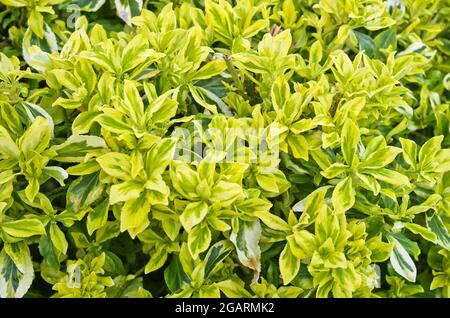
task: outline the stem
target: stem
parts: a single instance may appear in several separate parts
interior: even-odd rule
[[[246,92],[245,92],[243,84],[240,79],[238,74],[237,74],[236,70],[233,66],[231,60],[231,56],[227,55],[224,55],[224,59],[226,63],[228,71],[229,71],[233,79],[233,81],[238,91],[242,94],[246,96],[247,96]]]
[[[143,273],[145,269],[146,266],[143,266],[142,268],[137,271],[134,275],[137,277]]]
[[[52,190],[48,192],[47,196],[50,200],[61,195],[62,194],[67,190],[68,186],[68,184],[66,184],[62,187],[59,187]]]

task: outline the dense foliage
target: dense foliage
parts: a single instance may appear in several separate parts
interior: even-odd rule
[[[450,0],[196,0],[186,1],[98,0],[0,0],[0,297],[438,297],[450,297],[450,63]]]

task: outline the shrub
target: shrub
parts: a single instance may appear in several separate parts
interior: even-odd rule
[[[263,0],[127,1],[0,0],[0,297],[450,297],[450,116],[449,103],[450,77],[449,0],[362,1],[319,0]]]

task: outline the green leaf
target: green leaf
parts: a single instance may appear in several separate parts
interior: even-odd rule
[[[170,138],[164,138],[160,143],[153,147],[151,149],[148,153],[146,159],[145,168],[149,177],[162,174],[173,159],[175,150],[176,143],[174,139]]]
[[[417,152],[418,152],[417,148],[417,144],[413,141],[408,139],[400,138],[400,141],[402,145],[403,151],[403,157],[406,162],[414,169],[416,168]]]
[[[403,151],[397,147],[388,146],[375,151],[368,156],[360,165],[361,168],[380,168],[384,167],[394,161],[397,155]]]
[[[133,134],[134,132],[132,128],[126,123],[124,123],[122,119],[112,115],[108,114],[104,114],[97,117],[96,118],[97,122],[104,128],[114,133],[120,134],[124,133],[128,133]]]
[[[284,105],[288,100],[290,96],[290,89],[285,77],[281,76],[275,80],[271,90],[271,95],[274,111],[279,112],[283,110]]]
[[[310,50],[309,59],[309,63],[312,65],[317,65],[321,62],[323,54],[322,46],[320,42],[321,41],[315,41],[312,45]]]
[[[391,29],[387,29],[376,36],[373,41],[378,56],[379,56],[381,52],[380,50],[382,49],[386,49],[390,46],[396,47],[396,33],[395,31]]]
[[[352,165],[353,159],[355,155],[357,146],[360,140],[360,134],[358,126],[351,119],[347,119],[344,124],[341,135],[341,146],[344,159],[348,165]]]
[[[372,176],[363,174],[357,173],[357,177],[358,177],[362,187],[371,191],[375,194],[373,195],[377,195],[380,193],[381,189],[381,187],[377,180],[373,177]]]
[[[243,37],[252,37],[257,34],[262,30],[267,27],[268,23],[268,20],[266,19],[261,19],[256,21],[255,21],[248,26],[244,31],[242,34]]]
[[[154,123],[163,123],[171,118],[176,115],[178,108],[178,103],[176,99],[176,95],[178,94],[178,89],[174,89],[166,92],[159,96],[150,103],[146,111],[147,121],[149,120]]]
[[[392,250],[394,245],[391,243],[387,243],[383,242],[378,238],[380,237],[375,237],[373,238],[368,240],[367,242],[367,246],[371,251],[371,255],[370,257],[372,262],[383,262],[387,260],[390,256],[392,254]]]
[[[450,73],[446,73],[448,74],[444,77],[443,82],[444,88],[449,91],[450,91]]]
[[[261,235],[261,229],[259,220],[251,222],[246,222],[239,220],[237,232],[232,232],[230,236],[231,242],[235,245],[237,254],[240,261],[243,265],[251,269],[255,272],[254,280],[258,279],[261,268],[261,264],[260,260],[261,254],[259,243]]]
[[[207,254],[204,259],[205,266],[204,273],[205,278],[208,278],[211,273],[215,273],[213,272],[217,269],[221,270],[219,265],[220,265],[222,261],[226,259],[233,249],[233,247],[228,240],[223,240],[216,243],[209,249]]]
[[[294,205],[293,211],[299,212],[303,212],[299,219],[298,225],[308,225],[315,221],[315,219],[319,213],[323,209],[327,207],[324,200],[327,192],[329,188],[327,185],[326,187],[322,187],[315,190],[310,194],[306,198]]]
[[[92,0],[84,0],[82,1],[78,1],[78,5],[80,6],[80,10],[83,11],[90,12],[94,12],[101,8],[104,4],[105,4],[106,0],[100,0],[96,1]]]
[[[283,2],[282,10],[283,9],[282,13],[284,25],[288,28],[292,26],[297,22],[297,14],[296,9],[292,0],[287,0]]]
[[[408,223],[407,225],[406,223],[406,228],[412,232],[412,233],[421,235],[423,238],[431,242],[436,243],[437,239],[437,237],[435,233],[434,233],[430,230],[420,225],[412,223]]]
[[[417,270],[415,264],[406,250],[397,240],[391,237],[390,240],[392,240],[394,244],[394,247],[390,257],[390,261],[394,269],[398,274],[406,279],[411,282],[415,282],[416,280]]]
[[[223,181],[219,181],[213,188],[210,198],[209,198],[211,202],[220,202],[222,206],[228,206],[230,205],[243,194],[242,188],[239,184],[230,182]]]
[[[200,68],[193,76],[191,80],[194,81],[205,79],[208,79],[217,75],[224,71],[227,67],[225,61],[221,60],[212,60],[214,61],[209,62]]]
[[[28,205],[35,208],[41,209],[48,215],[53,216],[55,211],[54,207],[53,207],[51,202],[48,197],[41,193],[38,193],[35,198],[34,201],[29,201],[24,192],[25,191],[21,191],[17,192],[22,201]]]
[[[64,168],[56,166],[48,166],[43,169],[43,174],[44,176],[52,178],[58,182],[60,186],[64,186],[65,182],[64,181],[68,178],[68,174]]]
[[[227,279],[216,284],[219,288],[227,297],[232,298],[247,298],[251,297],[251,294],[243,287],[244,283],[240,284],[238,279]]]
[[[133,180],[129,180],[121,183],[112,185],[110,191],[110,197],[109,201],[112,205],[116,203],[138,198],[144,189],[144,184],[138,181]]]
[[[72,135],[63,143],[59,145],[51,147],[52,150],[56,151],[57,155],[52,159],[62,162],[80,162],[84,161],[86,155],[96,150],[99,150],[107,148],[105,141],[101,138],[96,136],[76,135]]]
[[[79,114],[74,120],[72,124],[72,130],[73,134],[88,134],[92,126],[97,120],[97,118],[103,113],[96,111],[87,111]]]
[[[54,122],[52,117],[46,110],[39,106],[30,102],[23,101],[16,104],[15,107],[22,121],[31,124],[39,117],[44,117],[47,121],[50,128],[51,133],[52,137],[54,133]]]
[[[290,135],[287,140],[287,141],[292,152],[292,155],[296,158],[307,160],[308,160],[308,143],[305,137],[301,135]]]
[[[116,178],[123,180],[129,180],[131,175],[131,160],[129,156],[121,153],[111,152],[101,156],[96,159],[103,171],[104,171],[109,175]]]
[[[105,297],[151,297],[148,287],[159,297],[423,297],[448,297],[450,246],[450,113],[448,105],[450,84],[448,21],[448,1],[352,0],[238,0],[145,1],[141,0],[0,0],[0,121],[0,254],[0,296],[100,298]],[[34,268],[40,276],[29,289]]]
[[[122,20],[128,24],[130,24],[131,20],[131,18],[140,14],[142,9],[143,4],[142,0],[115,0],[115,5],[117,10],[117,14]]]
[[[156,248],[153,252],[149,261],[146,265],[145,268],[145,274],[155,271],[163,266],[167,259],[168,255],[168,253],[166,249],[162,247],[158,248]]]
[[[300,261],[292,252],[290,248],[289,244],[286,244],[283,250],[280,255],[279,260],[279,265],[281,276],[283,280],[283,284],[286,285],[290,283],[294,278],[297,274],[300,268]]]
[[[29,13],[28,22],[28,24],[33,32],[40,38],[44,38],[44,19],[41,13],[34,9]]]
[[[88,234],[91,235],[96,230],[102,227],[106,224],[108,217],[109,205],[109,201],[110,200],[106,199],[98,205],[90,212],[89,212],[87,220],[87,226]]]
[[[369,30],[371,31],[375,31],[384,28],[386,28],[392,25],[396,22],[395,20],[387,16],[383,16],[378,18],[370,19],[367,21],[365,21],[364,27]]]
[[[411,185],[409,181],[408,177],[396,171],[384,168],[380,169],[370,169],[369,168],[361,170],[365,173],[367,173],[379,180],[393,185],[406,187],[410,187]]]
[[[209,228],[205,223],[200,223],[202,224],[197,225],[189,232],[187,241],[189,250],[193,258],[196,259],[200,253],[208,249],[211,241],[211,232]]]
[[[315,224],[315,235],[318,246],[323,245],[327,247],[326,250],[334,250],[334,245],[338,238],[341,229],[342,221],[345,220],[345,215],[342,213],[330,213],[330,210],[327,208],[323,208],[318,215]]]
[[[328,179],[332,179],[337,177],[346,172],[349,170],[349,166],[345,164],[339,163],[334,163],[329,166],[323,171],[321,173],[324,177]]]
[[[419,152],[419,159],[420,167],[418,167],[422,170],[423,169],[429,164],[433,161],[434,157],[439,150],[441,149],[441,145],[443,138],[443,136],[436,136],[432,138],[431,138],[426,142],[423,144]]]
[[[216,106],[211,104],[206,101],[204,95],[203,97],[202,91],[203,90],[201,87],[197,87],[193,85],[189,85],[188,87],[191,94],[196,103],[197,103],[213,114],[217,114],[217,108]]]
[[[88,239],[85,234],[77,231],[71,231],[70,234],[73,240],[75,246],[80,249],[83,248],[87,248],[91,245]]]
[[[28,179],[29,183],[26,188],[25,191],[26,198],[30,201],[34,201],[35,198],[39,192],[40,188],[39,180],[38,179],[34,177],[35,178]]]
[[[436,214],[431,217],[432,218],[427,218],[427,226],[430,231],[435,234],[437,242],[439,245],[447,249],[450,249],[450,236],[447,228],[441,219],[437,214]]]
[[[288,242],[292,253],[300,260],[311,257],[316,249],[316,243],[314,235],[309,232],[304,230],[294,232],[294,234],[287,237]]]
[[[146,195],[142,195],[137,198],[126,201],[122,209],[120,218],[121,222],[121,226],[120,228],[121,232],[136,229],[137,233],[129,233],[133,237],[144,230],[149,224],[148,215],[150,211],[151,202],[148,200]]]
[[[332,202],[336,212],[339,213],[343,213],[348,210],[354,205],[355,201],[355,192],[352,185],[352,177],[347,177],[338,183],[334,190],[332,196]]]
[[[124,102],[126,106],[129,115],[135,123],[140,123],[141,118],[143,117],[144,111],[144,105],[134,82],[129,80],[124,80]]]
[[[4,127],[0,126],[0,144],[2,145],[0,149],[0,155],[3,155],[7,157],[5,158],[17,158],[19,155],[19,149],[16,144],[10,136],[8,132]]]
[[[49,238],[49,237],[45,236],[41,236],[39,243],[39,252],[44,259],[45,264],[53,268],[59,269],[60,264],[59,263],[58,257],[54,247]]]
[[[55,69],[50,72],[55,78],[57,78],[58,83],[58,87],[62,87],[67,88],[73,91],[77,90],[79,86],[79,82],[75,75],[70,72],[66,70],[59,69]]]
[[[263,190],[271,192],[278,193],[279,189],[275,178],[270,174],[258,174],[256,177],[258,184]]]
[[[180,221],[183,226],[189,233],[193,227],[203,221],[209,211],[208,206],[204,201],[200,201],[198,202],[193,202],[188,204],[185,208],[183,212],[180,216]]]
[[[14,243],[9,244],[7,243],[4,244],[4,250],[6,253],[12,260],[20,272],[24,273],[28,270],[27,268],[31,259],[30,256],[30,252],[28,247],[24,241],[20,242]]]
[[[51,136],[51,131],[48,120],[43,117],[37,117],[30,127],[26,131],[20,139],[19,144],[20,149],[25,155],[27,157],[31,156],[35,152],[40,153],[46,149],[49,143]]]
[[[96,234],[95,239],[97,243],[102,243],[112,239],[120,235],[120,225],[118,221],[107,221],[105,225],[97,230]]]
[[[49,230],[50,238],[51,240],[56,249],[59,250],[62,254],[66,254],[68,246],[68,244],[64,234],[61,230],[56,223],[51,223],[50,226],[50,232]]]
[[[38,219],[31,218],[27,219],[23,219],[12,221],[7,221],[0,224],[0,228],[6,233],[14,237],[21,238],[25,238],[30,237],[36,235],[45,235],[45,229],[42,223]]]
[[[100,166],[99,165],[95,159],[89,159],[89,160],[71,167],[67,168],[67,173],[71,175],[79,176],[91,174],[100,170]]]
[[[373,39],[369,36],[363,33],[353,30],[353,32],[355,35],[358,41],[359,45],[359,49],[360,51],[364,51],[365,54],[372,58],[374,55],[374,47],[375,45]]]
[[[153,298],[150,292],[143,288],[143,281],[142,277],[134,278],[132,274],[126,277],[124,276],[119,276],[114,279],[114,286],[107,288],[107,297],[110,298]]]
[[[281,194],[289,188],[290,184],[286,179],[284,173],[278,170],[273,173],[260,173],[256,175],[256,180],[261,189],[268,192],[267,196],[273,195],[269,193],[272,193],[275,195]]]
[[[403,234],[399,232],[395,233],[390,233],[390,236],[394,237],[406,250],[406,251],[416,259],[418,259],[418,255],[419,256],[421,251],[417,243],[413,241],[408,238]]]
[[[202,298],[220,298],[220,292],[219,288],[215,285],[210,285],[208,286],[202,286],[199,291],[199,297]]]
[[[70,184],[69,188],[68,188],[66,197],[67,201],[67,210],[74,212],[78,212],[84,209],[94,202],[99,199],[103,192],[103,184],[100,183],[99,177],[99,173],[97,172],[91,174],[85,175],[78,178]]]
[[[92,93],[96,87],[97,81],[97,77],[93,67],[92,64],[85,60],[79,59],[75,65],[75,75],[78,76],[82,83],[84,83],[86,88],[89,93]]]
[[[49,57],[49,53],[58,52],[58,45],[57,40],[55,35],[49,26],[44,21],[44,35],[41,39],[33,32],[29,26],[23,37],[22,45],[23,51],[23,57],[27,64],[31,66],[35,69],[41,72],[46,72],[51,66],[51,62]]]
[[[255,211],[255,216],[259,218],[265,225],[272,229],[280,231],[287,232],[291,231],[291,226],[290,228],[289,224],[279,217],[267,211]]]
[[[164,279],[167,286],[171,292],[175,292],[181,289],[184,282],[188,283],[188,278],[185,273],[182,267],[177,255],[172,255],[171,261],[168,267],[164,271]]]
[[[9,246],[5,245],[4,249],[0,253],[0,298],[21,298],[26,294],[32,283],[34,276],[33,265],[32,263],[28,246],[24,243],[15,243]]]

